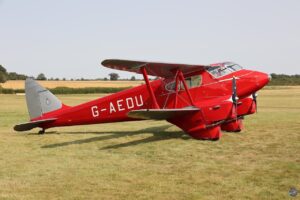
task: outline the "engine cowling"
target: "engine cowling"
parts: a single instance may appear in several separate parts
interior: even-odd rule
[[[206,140],[218,140],[221,136],[221,129],[219,125],[214,126],[210,127],[206,127],[205,122],[205,121],[201,112],[202,111],[198,112],[193,115],[182,117],[178,117],[170,119],[168,121],[173,124],[182,129],[186,133],[195,139]]]
[[[187,135],[188,134],[195,139],[208,140],[219,140],[219,139],[222,135],[220,126],[215,126],[213,127],[208,128],[202,129],[204,128],[200,129],[191,131],[186,131]]]
[[[244,127],[241,119],[237,119],[239,120],[235,120],[231,122],[227,123],[221,125],[221,129],[224,131],[231,132],[240,132]]]

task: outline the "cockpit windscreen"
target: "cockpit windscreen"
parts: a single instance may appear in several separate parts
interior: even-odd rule
[[[215,77],[218,78],[229,74],[243,69],[240,65],[230,62],[225,62],[227,63],[223,63],[218,66],[213,66],[208,69],[206,70]]]

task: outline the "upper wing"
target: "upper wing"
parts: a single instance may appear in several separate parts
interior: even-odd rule
[[[177,70],[181,70],[184,75],[192,72],[204,70],[210,67],[211,66],[201,65],[197,65],[179,64],[161,63],[151,62],[137,61],[123,60],[113,59],[103,60],[102,65],[109,68],[121,70],[138,73],[142,73],[140,69],[141,67],[145,67],[147,71],[148,75],[157,76],[166,78],[173,77],[176,73]]]
[[[160,120],[164,120],[179,116],[189,114],[191,114],[200,110],[199,108],[193,107],[187,107],[189,108],[173,109],[151,109],[147,110],[147,109],[136,110],[130,111],[127,115],[130,117],[138,119],[145,119]]]

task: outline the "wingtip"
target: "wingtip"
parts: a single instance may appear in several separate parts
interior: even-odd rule
[[[101,65],[105,66],[105,64],[107,61],[107,59],[106,59],[102,61],[101,60]]]
[[[110,62],[115,60],[117,59],[106,59],[102,61],[101,64],[102,65],[106,67],[108,66]]]

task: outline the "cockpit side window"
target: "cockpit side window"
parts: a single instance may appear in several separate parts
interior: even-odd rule
[[[213,75],[213,76],[217,78],[220,77],[224,76],[233,72],[230,68],[220,66],[216,66],[216,67],[209,68],[207,71]]]
[[[238,71],[243,69],[240,65],[236,64],[234,64],[227,67],[231,68],[233,71]]]

